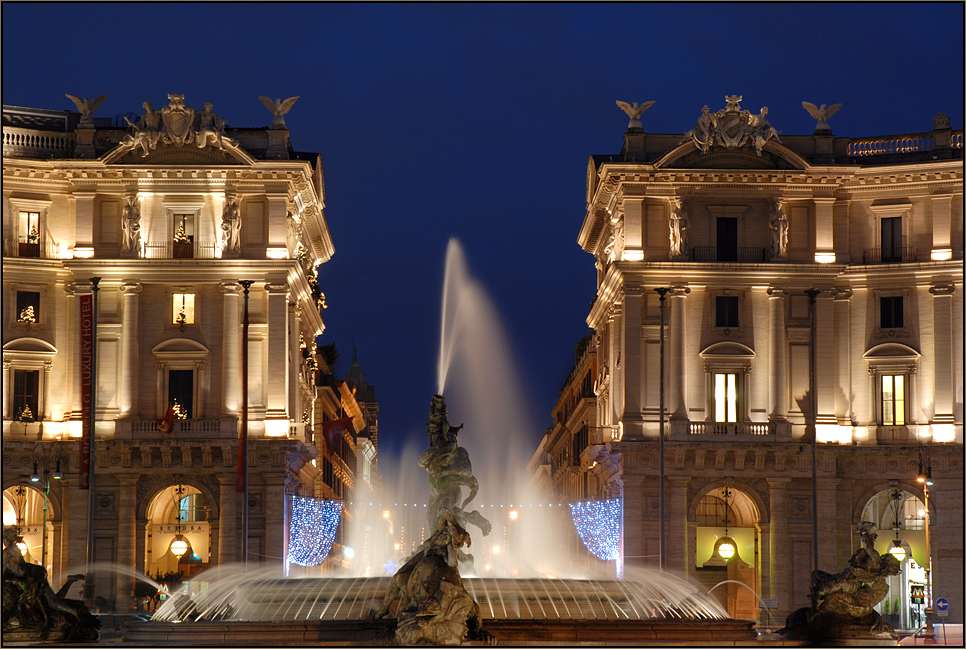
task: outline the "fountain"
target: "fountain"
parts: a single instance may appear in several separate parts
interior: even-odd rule
[[[620,560],[598,564],[594,576],[575,570],[573,558],[556,546],[568,535],[562,526],[573,525],[569,508],[527,493],[525,463],[530,454],[525,392],[519,384],[496,311],[481,286],[469,275],[460,244],[453,238],[447,249],[442,315],[437,394],[432,400],[428,425],[429,449],[407,449],[394,497],[375,495],[353,505],[355,525],[348,543],[358,550],[351,574],[323,578],[285,577],[278,566],[254,570],[236,565],[215,566],[196,578],[204,587],[187,584],[185,592],[164,602],[150,622],[129,624],[124,640],[203,644],[371,644],[452,643],[471,638],[508,643],[586,643],[754,640],[754,622],[730,620],[714,599],[695,586],[671,574],[628,565],[619,580]],[[449,424],[445,394],[469,431],[457,444],[458,428]],[[381,539],[387,534],[400,541],[408,557],[401,567],[394,562],[393,543]],[[443,608],[453,614],[441,619],[436,612]]]

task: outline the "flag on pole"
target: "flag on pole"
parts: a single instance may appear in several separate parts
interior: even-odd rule
[[[162,433],[170,434],[173,428],[174,412],[173,404],[169,403],[168,408],[163,418],[157,420],[158,428]]]
[[[352,430],[352,416],[323,423],[322,430],[324,441],[331,451],[337,453],[341,446],[340,440],[341,440],[345,430]]]

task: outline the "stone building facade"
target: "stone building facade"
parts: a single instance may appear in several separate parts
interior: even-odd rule
[[[805,605],[812,568],[838,573],[858,546],[854,526],[864,519],[878,523],[881,550],[897,539],[912,557],[891,584],[898,625],[906,629],[921,620],[921,610],[910,597],[911,587],[926,581],[925,492],[916,475],[931,468],[928,507],[933,598],[963,590],[963,131],[953,131],[944,115],[937,116],[930,132],[875,138],[836,137],[824,119],[811,136],[779,135],[765,117],[741,109],[739,96],[718,111],[705,110],[686,136],[647,133],[632,121],[620,154],[591,156],[587,173],[587,209],[577,243],[595,258],[598,290],[586,321],[596,334],[554,408],[554,420],[530,466],[537,478],[567,500],[623,496],[623,552],[626,562],[664,567],[710,587],[726,579],[743,582],[716,589],[731,614],[779,624],[791,610]],[[661,545],[659,469],[662,393],[664,406],[665,536]],[[735,541],[738,560],[723,561],[716,548],[724,535]],[[817,532],[813,523],[812,439],[816,442]],[[949,622],[963,622],[963,606],[951,599]],[[813,345],[816,359],[813,391],[809,366]],[[758,596],[775,608],[759,612]]]
[[[168,105],[157,111],[146,101],[143,114],[116,121],[92,117],[100,101],[77,103],[82,112],[3,107],[3,449],[4,522],[21,522],[32,560],[45,563],[55,590],[70,570],[83,573],[87,555],[88,493],[78,486],[82,403],[79,297],[96,289],[96,427],[93,529],[95,559],[148,573],[240,561],[244,502],[235,485],[243,407],[243,319],[248,311],[248,561],[269,561],[283,558],[285,494],[316,495],[314,423],[316,390],[315,339],[324,329],[318,270],[335,252],[324,215],[324,179],[319,155],[294,151],[282,114],[274,114],[271,127],[229,129],[206,101],[204,109],[187,106],[182,95],[168,95]],[[109,574],[97,578],[97,592],[121,611],[132,606],[133,577]],[[171,555],[171,543],[180,531],[191,547],[181,560]],[[179,412],[167,434],[159,430],[171,404]],[[239,280],[251,280],[247,298]],[[44,485],[51,484],[44,514]],[[40,481],[31,483],[40,461]]]

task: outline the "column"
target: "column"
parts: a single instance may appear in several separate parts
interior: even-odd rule
[[[611,381],[610,391],[611,397],[611,424],[616,425],[620,422],[623,411],[623,397],[621,367],[621,354],[623,338],[622,327],[621,305],[611,305],[608,320],[608,324],[610,348],[608,358]]]
[[[790,482],[790,478],[769,478],[769,513],[770,517],[768,557],[769,579],[767,586],[768,597],[778,599],[778,610],[772,612],[776,619],[782,619],[796,607],[791,592],[792,574],[791,576],[792,565],[789,559],[788,526],[787,518],[788,506],[787,486]]]
[[[287,285],[283,283],[278,284],[270,283],[265,285],[268,293],[268,374],[266,378],[267,390],[267,408],[266,419],[286,417],[287,408],[288,382],[287,368],[288,364],[288,308]]]
[[[299,397],[301,391],[299,387],[299,373],[302,358],[299,342],[299,335],[301,330],[299,312],[296,302],[290,302],[288,306],[288,319],[291,329],[289,337],[289,357],[288,379],[290,388],[288,392],[288,410],[290,421],[301,422],[301,411],[299,407]]]
[[[817,296],[815,305],[816,331],[816,371],[817,415],[816,419],[819,433],[819,441],[823,441],[822,428],[826,426],[826,435],[830,426],[834,427],[838,424],[835,415],[835,372],[837,360],[835,354],[836,331],[835,327],[832,291],[824,291]]]
[[[951,441],[954,422],[954,376],[953,365],[954,359],[952,323],[953,317],[953,295],[955,288],[951,285],[929,287],[929,291],[933,296],[934,326],[934,348],[935,370],[934,397],[933,436],[936,437],[938,432],[940,438],[936,441]]]
[[[642,439],[644,435],[643,430],[642,401],[643,386],[642,365],[642,329],[643,294],[639,287],[625,287],[623,328],[623,352],[621,356],[623,371],[623,409],[622,420],[624,424],[624,439]]]
[[[625,195],[623,203],[624,221],[624,248],[622,259],[628,261],[639,261],[644,259],[643,240],[643,221],[644,201],[643,197],[630,197]],[[630,189],[625,187],[625,192]]]
[[[635,565],[642,566],[646,564],[642,530],[644,523],[643,519],[644,511],[644,486],[645,480],[643,476],[625,476],[623,482],[623,551],[625,559],[625,566]]]
[[[241,374],[241,312],[243,300],[241,296],[242,287],[236,282],[226,282],[219,284],[219,290],[224,294],[223,303],[222,372],[222,398],[221,415],[237,415],[241,410]]]
[[[240,554],[241,542],[239,536],[238,507],[242,495],[235,492],[235,478],[233,474],[229,476],[219,476],[219,525],[217,557],[214,562],[220,565],[241,560]],[[237,462],[241,458],[235,458]]]
[[[833,208],[836,198],[826,198],[814,197],[815,212],[814,227],[815,250],[814,257],[816,263],[835,263],[834,240],[833,227],[834,223],[833,214]]]
[[[136,506],[137,484],[138,479],[136,475],[118,476],[119,491],[118,496],[117,561],[120,566],[137,572],[136,557],[136,523],[137,515]],[[134,594],[135,580],[133,576],[122,571],[117,574],[117,600],[116,604],[118,613],[130,613],[136,610]]]
[[[119,402],[121,418],[126,419],[132,418],[139,412],[138,395],[139,369],[140,365],[139,352],[139,300],[138,295],[142,289],[142,285],[138,283],[124,283],[119,288],[122,294],[123,308],[122,312],[120,398]]]
[[[834,409],[840,431],[851,430],[852,422],[852,413],[851,409],[852,397],[851,364],[852,360],[850,340],[849,336],[841,335],[835,335],[836,374],[834,385]],[[834,299],[834,319],[836,332],[850,332],[850,300],[852,293],[851,289],[835,292]]]
[[[288,226],[287,222],[288,206],[286,194],[274,195],[267,195],[268,203],[268,247],[282,248],[287,245],[287,238]]]
[[[686,355],[686,312],[687,306],[686,295],[690,292],[690,288],[673,288],[665,305],[669,306],[670,320],[665,321],[669,324],[668,339],[665,350],[670,360],[667,373],[668,391],[668,399],[667,404],[671,419],[688,420],[686,397],[687,366]]]
[[[666,509],[668,520],[666,527],[667,540],[665,540],[667,549],[666,553],[667,569],[686,576],[693,573],[693,563],[694,549],[690,542],[688,519],[688,507],[687,494],[690,477],[675,477],[668,477],[668,487],[667,491],[668,505]]]
[[[10,387],[12,379],[11,374],[11,361],[3,360],[3,384],[2,388],[3,404],[3,420],[9,420],[13,418],[10,413],[11,407],[11,402],[9,399]]]
[[[787,355],[785,317],[785,309],[787,290],[773,288],[769,288],[767,292],[769,296],[771,322],[770,333],[770,392],[769,417],[770,421],[782,422],[787,420],[788,408],[788,396],[789,392],[786,353]]]

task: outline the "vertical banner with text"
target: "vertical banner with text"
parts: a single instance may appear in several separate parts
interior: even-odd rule
[[[93,432],[91,428],[91,408],[93,368],[92,364],[93,348],[93,295],[79,295],[80,321],[80,341],[81,363],[80,372],[82,411],[82,434],[80,446],[79,489],[90,489],[89,478],[91,439]]]

